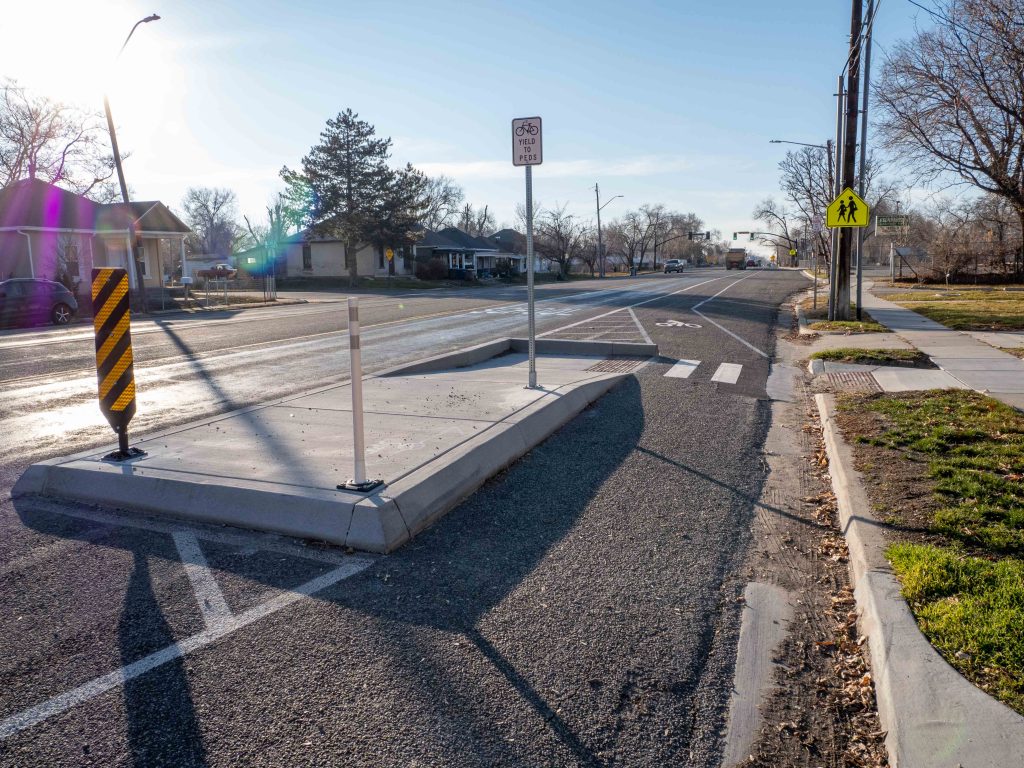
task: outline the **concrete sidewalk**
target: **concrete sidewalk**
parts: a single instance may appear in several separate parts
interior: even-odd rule
[[[869,284],[863,294],[863,305],[874,320],[885,326],[925,354],[942,370],[966,387],[989,395],[1019,409],[1024,409],[1024,360],[990,346],[968,334],[948,328],[913,311],[873,295]]]
[[[369,478],[382,478],[385,484],[366,495],[336,488],[353,476],[351,393],[349,384],[337,385],[278,402],[249,408],[132,441],[148,455],[121,463],[103,460],[109,449],[41,462],[30,467],[14,487],[13,495],[38,494],[126,509],[275,532],[378,552],[390,552],[449,510],[492,475],[512,463],[632,372],[657,350],[655,345],[553,341],[538,342],[538,389],[527,389],[527,355],[518,351],[518,340],[503,340],[406,366],[364,379],[366,465]]]

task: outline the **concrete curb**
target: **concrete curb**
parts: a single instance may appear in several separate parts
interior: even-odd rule
[[[835,404],[833,396],[820,394],[814,396],[821,418],[833,488],[837,498],[840,523],[850,551],[849,565],[860,615],[860,630],[868,637],[879,714],[883,730],[887,731],[886,744],[892,766],[915,768],[1004,768],[1020,764],[1024,749],[1024,718],[970,683],[942,658],[920,631],[885,556],[886,541],[870,511],[870,503],[859,475],[853,468],[853,454],[834,422]]]
[[[31,495],[51,496],[210,523],[274,532],[382,553],[392,552],[445,514],[490,478],[547,438],[591,403],[633,373],[594,373],[591,378],[545,391],[546,396],[509,415],[468,440],[435,457],[369,495],[309,487],[297,493],[295,487],[256,478],[233,481],[218,477],[201,480],[166,469],[98,463],[93,459],[103,451],[93,449],[31,465],[12,488],[12,497]],[[503,339],[376,373],[374,377],[448,369],[478,363],[527,345],[525,340]],[[657,355],[657,345],[606,342],[538,340],[538,353],[594,355]],[[142,445],[170,434],[274,405],[270,402],[145,436]],[[321,392],[340,386],[334,384],[312,391]],[[304,397],[296,394],[279,403]]]
[[[528,339],[506,338],[400,365],[377,372],[373,376],[386,377],[422,373],[474,365],[507,352],[527,353],[528,349]],[[535,354],[590,355],[614,355],[652,357],[658,354],[657,344],[624,342],[572,340],[537,338],[535,342]]]

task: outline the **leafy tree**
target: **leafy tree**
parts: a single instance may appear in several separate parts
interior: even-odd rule
[[[386,162],[390,154],[391,138],[376,138],[374,127],[348,108],[328,121],[319,141],[301,161],[302,169],[297,171],[284,167],[280,174],[289,189],[285,193],[290,205],[306,205],[299,215],[315,232],[337,237],[344,242],[346,263],[352,283],[357,279],[357,252],[361,244],[368,242],[373,226],[373,216],[380,208],[389,171]]]
[[[397,170],[384,169],[379,181],[379,193],[367,221],[366,238],[376,247],[378,254],[382,254],[386,248],[412,245],[421,235],[421,223],[428,200],[429,179],[410,165]],[[390,274],[396,273],[393,259],[388,266]]]
[[[8,78],[0,84],[0,188],[25,178],[39,179],[101,202],[112,202],[119,199],[119,191],[114,176],[115,170],[105,124],[99,114],[86,113],[47,98],[32,95]]]

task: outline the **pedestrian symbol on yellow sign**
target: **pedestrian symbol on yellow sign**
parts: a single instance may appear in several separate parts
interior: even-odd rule
[[[870,219],[870,210],[868,204],[849,188],[846,188],[828,207],[826,213],[826,224],[829,228],[856,227],[867,227]]]

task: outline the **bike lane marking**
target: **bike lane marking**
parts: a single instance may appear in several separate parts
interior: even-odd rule
[[[208,563],[195,534],[187,531],[177,531],[172,536],[196,598],[204,622],[208,630],[213,629],[233,616],[221,590],[212,574]]]
[[[721,363],[711,378],[711,381],[730,384],[734,384],[738,381],[742,371],[743,365],[731,363]]]
[[[681,359],[676,362],[663,376],[674,378],[687,379],[697,369],[701,362],[697,360]]]
[[[737,284],[755,276],[752,274],[734,281],[717,293],[700,302],[691,309],[695,314],[736,340],[754,352],[766,359],[770,358],[768,354],[747,341],[735,333],[698,310],[704,306]]]
[[[705,284],[724,279],[726,277],[717,277],[694,284],[673,292],[661,293],[651,298],[645,299],[626,306],[622,307],[554,329],[548,331],[537,335],[537,338],[541,338],[605,317],[656,301],[687,292]]]
[[[164,648],[116,670],[0,721],[0,741],[145,674],[163,665],[206,647],[243,628],[360,572],[372,564],[375,559],[351,556],[349,562],[240,614],[231,616],[204,631]]]

